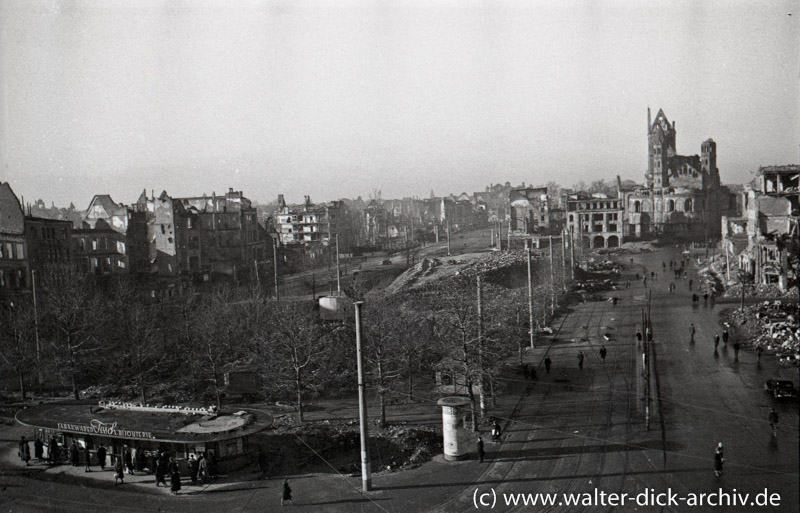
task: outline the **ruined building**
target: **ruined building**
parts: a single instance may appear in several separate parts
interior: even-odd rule
[[[705,240],[717,238],[720,234],[720,217],[731,209],[734,199],[729,190],[721,185],[719,171],[717,167],[717,147],[713,139],[708,139],[701,144],[699,155],[678,155],[676,147],[676,126],[674,120],[671,124],[661,109],[653,120],[648,107],[648,167],[645,176],[645,184],[627,189],[620,188],[619,193],[625,212],[623,229],[625,237],[632,238],[662,236],[666,235],[687,240]]]
[[[760,167],[753,181],[745,186],[741,194],[743,215],[738,217],[723,216],[721,225],[724,248],[729,259],[734,259],[740,270],[752,275],[756,284],[776,283],[783,289],[797,278],[791,260],[797,259],[800,211],[800,194],[799,190],[800,165]]]

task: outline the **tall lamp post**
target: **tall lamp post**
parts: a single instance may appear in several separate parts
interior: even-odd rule
[[[371,473],[368,442],[367,407],[366,408],[365,390],[361,336],[361,313],[362,301],[358,301],[354,303],[355,311],[355,317],[357,360],[358,382],[359,408],[360,436],[361,461],[362,473],[362,491],[366,492],[371,490]]]

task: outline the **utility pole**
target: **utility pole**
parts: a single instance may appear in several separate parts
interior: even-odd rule
[[[527,257],[528,287],[528,304],[529,308],[530,348],[534,350],[534,311],[533,294],[532,273],[531,250],[529,241],[526,238],[525,246]]]
[[[254,265],[255,275],[257,283],[257,288],[260,289],[260,279],[258,269],[258,263],[256,259],[254,259]]]
[[[570,253],[571,275],[571,279],[574,280],[575,278],[575,263],[574,244],[575,246],[574,239],[574,226],[570,228]]]
[[[40,358],[40,346],[38,324],[38,310],[37,305],[36,282],[36,277],[37,271],[32,269],[31,273],[32,277],[32,295],[34,310],[34,328],[36,348],[37,370],[37,379],[40,387],[44,382]]]
[[[336,237],[336,273],[337,279],[336,277],[337,287],[337,296],[341,294],[340,268],[339,245],[339,236],[337,232]]]
[[[643,310],[642,315],[642,323],[644,335],[643,350],[643,360],[645,380],[645,392],[646,396],[645,413],[646,428],[649,432],[650,426],[650,405],[651,401],[650,394],[649,342],[649,335],[650,331],[649,320]]]
[[[482,295],[481,278],[479,274],[476,278],[477,284],[477,320],[478,354],[479,378],[479,391],[480,413],[481,419],[485,418],[486,413],[485,388],[483,353],[483,325],[482,302]]]
[[[278,256],[277,252],[278,248],[278,243],[276,239],[273,245],[273,266],[274,288],[275,298],[277,302],[279,299],[278,273]]]
[[[406,226],[405,231],[405,235],[406,255],[406,264],[408,268],[410,265],[410,251],[409,244],[408,229]]]
[[[549,238],[549,249],[550,267],[551,289],[551,317],[554,317],[555,303],[555,289],[554,278],[553,255],[553,239],[552,234]]]
[[[367,408],[365,396],[365,390],[361,336],[361,313],[362,301],[354,302],[355,310],[356,340],[358,381],[359,409],[360,435],[361,462],[362,472],[362,491],[367,492],[371,490],[371,473],[368,442]]]
[[[562,230],[561,237],[561,264],[562,292],[566,292],[565,264],[566,262],[566,243],[565,234]]]
[[[447,241],[447,256],[451,256],[450,228],[450,224],[448,219],[447,221],[446,229]]]
[[[582,229],[583,222],[583,214],[578,213],[579,223],[579,230],[580,248],[580,252],[581,266],[584,262],[584,251],[583,228]]]
[[[726,266],[726,281],[727,279],[726,288],[728,283],[730,282],[730,264],[728,248],[728,244],[726,242],[725,244]]]

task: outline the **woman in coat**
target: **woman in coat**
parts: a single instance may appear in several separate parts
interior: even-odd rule
[[[181,475],[177,466],[177,464],[175,464],[172,471],[170,475],[171,488],[171,492],[176,495],[177,495],[181,488]]]
[[[284,505],[285,501],[289,501],[293,503],[292,495],[292,491],[287,478],[283,483],[282,492],[281,505]]]
[[[113,467],[114,471],[115,484],[124,484],[124,476],[123,459],[122,455],[118,455],[115,459]]]

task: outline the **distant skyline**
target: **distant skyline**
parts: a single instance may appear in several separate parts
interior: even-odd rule
[[[0,180],[9,182],[19,197],[83,209],[94,194],[110,194],[116,202],[133,203],[143,190],[187,196],[226,192],[230,187],[263,204],[276,200],[278,193],[294,204],[309,194],[315,202],[369,195],[376,188],[386,198],[481,191],[490,183],[543,184],[552,180],[566,187],[580,181],[631,179],[641,183],[647,163],[646,111],[662,109],[676,123],[679,154],[699,154],[701,142],[712,137],[717,143],[720,174],[724,184],[748,182],[759,166],[800,162],[800,30],[795,1],[547,1],[411,0],[129,1],[2,0],[0,8]]]

